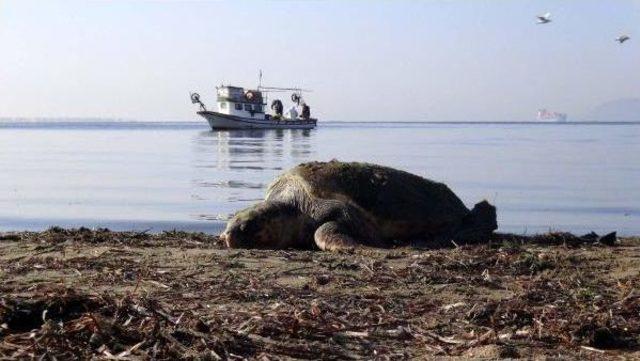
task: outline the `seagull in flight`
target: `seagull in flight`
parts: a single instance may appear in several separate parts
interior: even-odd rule
[[[615,40],[621,44],[630,39],[630,37],[628,35],[624,34],[616,38]]]
[[[548,23],[552,21],[550,18],[551,17],[551,13],[547,12],[546,14],[537,16],[537,24],[544,24]]]

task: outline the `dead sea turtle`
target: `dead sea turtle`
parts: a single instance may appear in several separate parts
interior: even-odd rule
[[[461,200],[444,184],[432,181],[410,173],[383,166],[365,163],[346,163],[333,160],[329,162],[313,162],[301,164],[279,176],[268,188],[265,200],[236,214],[229,222],[221,237],[228,247],[273,249],[294,248],[313,248],[314,243],[321,250],[336,250],[360,246],[385,247],[399,241],[440,241],[479,242],[487,239],[497,227],[495,207],[484,201],[479,203],[471,210],[467,209]]]

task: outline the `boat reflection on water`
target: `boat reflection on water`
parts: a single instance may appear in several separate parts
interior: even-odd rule
[[[251,129],[247,130],[206,131],[197,133],[193,140],[192,191],[191,196],[193,200],[225,205],[221,209],[211,209],[215,214],[206,213],[193,216],[198,219],[215,220],[223,221],[227,219],[231,213],[263,198],[268,182],[286,169],[314,158],[315,152],[313,144],[314,138],[313,130],[284,129],[270,130]]]

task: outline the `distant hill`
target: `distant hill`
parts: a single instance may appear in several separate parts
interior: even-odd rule
[[[592,110],[586,118],[593,121],[640,121],[640,98],[627,98],[625,99],[618,99],[603,103]]]

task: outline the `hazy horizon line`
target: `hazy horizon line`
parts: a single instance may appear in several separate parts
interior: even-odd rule
[[[76,123],[80,124],[84,123],[88,124],[93,123],[135,123],[166,124],[179,123],[192,124],[199,123],[206,124],[206,120],[191,119],[193,120],[181,119],[170,120],[166,119],[160,120],[138,119],[114,117],[58,117],[54,116],[30,117],[22,117],[0,116],[0,123],[31,123],[35,124],[40,123]],[[532,120],[493,120],[489,119],[457,120],[387,120],[383,121],[375,120],[320,120],[319,123],[355,123],[378,124],[399,123],[409,124],[413,123],[418,124],[431,123],[436,124],[459,123],[505,123],[548,124],[556,124],[569,123],[573,124],[590,123],[602,123],[631,124],[640,123],[640,119],[636,120],[618,121],[588,120],[568,120],[565,122],[548,122]]]

